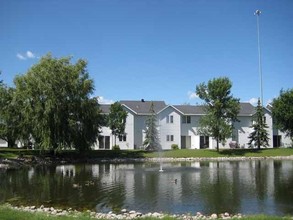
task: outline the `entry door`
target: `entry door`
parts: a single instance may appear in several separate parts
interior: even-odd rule
[[[110,136],[99,136],[98,141],[99,139],[99,149],[110,149]]]
[[[105,149],[110,149],[110,136],[105,136]]]
[[[181,149],[186,149],[186,136],[181,136]]]
[[[181,136],[181,149],[190,149],[191,147],[191,136]]]
[[[208,148],[209,146],[209,136],[200,136],[200,149]]]

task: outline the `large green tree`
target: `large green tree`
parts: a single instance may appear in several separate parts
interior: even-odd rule
[[[146,133],[145,139],[143,144],[146,150],[154,151],[155,150],[160,150],[160,146],[158,134],[157,125],[156,112],[155,114],[154,105],[152,101],[150,109],[150,114],[147,119],[146,122],[146,130],[145,135]]]
[[[97,98],[90,97],[94,90],[94,86],[93,82],[90,78],[86,68],[87,62],[81,59],[72,64],[70,57],[54,58],[49,54],[41,58],[39,62],[30,68],[26,74],[15,77],[16,93],[16,98],[21,105],[22,115],[22,119],[27,126],[36,143],[36,148],[54,150],[72,148],[82,151],[89,149],[95,143],[99,133],[100,123],[100,112]]]
[[[111,104],[110,108],[110,112],[108,116],[108,123],[110,129],[111,129],[113,136],[114,134],[115,141],[114,145],[116,146],[116,142],[117,136],[126,134],[125,133],[125,127],[127,115],[127,113],[123,108],[123,106],[118,102],[114,102],[116,103]]]
[[[20,139],[21,129],[21,116],[19,113],[19,109],[17,105],[17,103],[14,99],[14,89],[6,86],[7,85],[1,84],[0,87],[0,139],[7,141],[8,145],[8,147],[14,147],[16,140]]]
[[[293,89],[290,89],[285,91],[281,89],[279,97],[273,100],[272,106],[272,110],[274,122],[281,131],[286,133],[286,135],[290,137],[292,141],[293,139]]]
[[[201,83],[196,86],[196,93],[199,97],[201,99],[205,101],[204,107],[205,115],[200,118],[198,133],[202,135],[209,136],[213,137],[217,143],[217,151],[219,151],[219,143],[225,143],[226,139],[232,135],[233,122],[237,121],[237,116],[239,112],[240,108],[239,99],[235,98],[231,95],[231,90],[232,84],[230,80],[226,77],[220,77],[209,80],[207,84]]]
[[[269,142],[268,144],[269,139],[269,135],[267,130],[268,128],[268,126],[265,121],[265,116],[263,110],[263,108],[259,98],[256,108],[256,112],[254,116],[253,117],[253,123],[251,127],[252,128],[253,128],[252,134],[251,132],[249,136],[249,141],[248,143],[252,148],[253,144],[257,146],[259,150],[261,147],[261,146],[265,147],[269,146]]]

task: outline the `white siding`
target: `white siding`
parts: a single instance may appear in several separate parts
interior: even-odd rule
[[[0,147],[8,147],[8,144],[5,140],[1,139],[0,140]]]
[[[141,115],[135,115],[134,120],[134,149],[144,149],[143,144],[145,136],[146,128],[146,120],[148,117],[149,116]]]
[[[162,149],[166,150],[167,149],[171,149],[171,145],[173,144],[177,144],[180,149],[181,147],[181,116],[173,107],[169,106],[160,113],[158,117],[159,117],[158,122],[159,120],[159,135]],[[167,117],[170,117],[168,116],[173,116],[173,123],[167,123]],[[167,135],[173,135],[174,139],[173,141],[167,141]]]

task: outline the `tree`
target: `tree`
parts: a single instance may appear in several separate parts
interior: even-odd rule
[[[7,141],[8,145],[8,147],[14,147],[17,139],[19,139],[21,131],[20,126],[20,115],[18,111],[17,104],[13,98],[14,94],[14,89],[10,88],[3,84],[1,84],[0,87],[0,139]]]
[[[280,96],[277,98],[273,100],[272,107],[272,111],[274,122],[281,131],[286,133],[286,135],[290,137],[292,141],[293,139],[293,93],[293,89],[291,89],[286,91],[282,90],[280,92]]]
[[[119,102],[114,102],[110,107],[110,112],[108,116],[108,124],[111,130],[112,130],[112,134],[114,135],[115,141],[114,145],[116,146],[116,140],[117,136],[122,135],[124,135],[125,131],[125,127],[127,115],[127,113]]]
[[[250,134],[248,138],[250,139],[248,144],[252,147],[253,142],[260,150],[261,145],[262,146],[265,147],[269,146],[268,142],[269,140],[267,128],[268,129],[267,123],[266,125],[265,120],[265,116],[263,110],[263,108],[261,104],[260,99],[258,99],[258,104],[256,108],[256,112],[254,116],[253,117],[253,123],[251,127],[252,129],[253,127],[253,132],[251,133]]]
[[[146,135],[143,144],[146,150],[153,150],[151,151],[159,150],[160,148],[158,133],[157,127],[157,123],[156,114],[154,110],[154,105],[155,104],[151,103],[150,112],[149,110],[150,114],[148,117],[146,121],[146,128],[147,128],[145,133]]]
[[[14,81],[16,86],[16,98],[21,105],[23,121],[36,143],[37,148],[56,151],[59,149],[73,148],[82,151],[89,149],[95,143],[99,133],[100,123],[100,112],[97,98],[89,98],[94,90],[93,80],[89,79],[89,75],[86,69],[87,61],[80,59],[75,64],[71,64],[71,57],[66,57],[58,59],[48,54],[40,59],[40,61],[29,69],[27,73],[21,76],[17,76]]]
[[[219,151],[219,142],[225,143],[226,139],[232,135],[233,122],[237,121],[237,116],[239,112],[240,108],[239,99],[234,98],[231,94],[231,90],[232,84],[227,77],[220,77],[208,81],[208,84],[202,83],[196,86],[196,92],[199,97],[200,98],[205,101],[204,107],[205,115],[200,118],[198,133],[202,135],[208,136],[212,136],[216,140],[217,144],[217,151]]]

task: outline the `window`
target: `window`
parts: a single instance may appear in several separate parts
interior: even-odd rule
[[[173,123],[173,115],[169,115],[171,116],[167,116],[167,123]]]
[[[127,134],[122,134],[124,135],[119,135],[118,137],[120,142],[125,142],[127,140],[126,135]]]
[[[166,138],[167,141],[174,141],[174,135],[167,135]]]
[[[191,116],[182,116],[182,123],[185,124],[190,124],[191,122]]]

